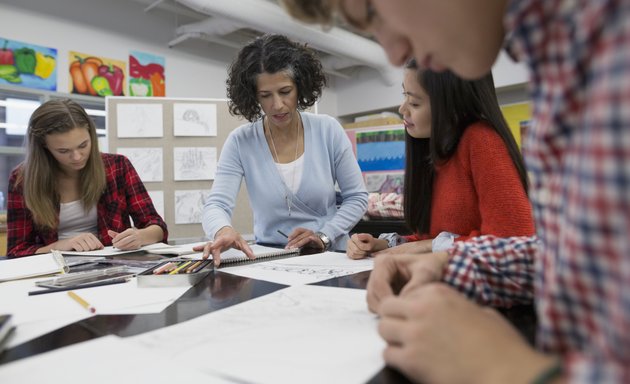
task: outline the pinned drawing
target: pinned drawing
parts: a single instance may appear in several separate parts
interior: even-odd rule
[[[214,179],[216,173],[217,155],[217,151],[216,147],[176,147],[174,150],[174,180],[178,181],[193,180],[210,180]]]
[[[130,160],[143,182],[159,182],[163,181],[163,152],[161,147],[140,148],[122,147],[117,149],[117,152],[125,156]]]
[[[175,193],[175,224],[190,224],[201,223],[202,215],[202,210],[204,203],[210,192],[209,190],[177,190]]]
[[[175,103],[173,108],[174,120],[174,136],[217,136],[217,113],[216,104]]]
[[[163,137],[163,109],[161,104],[143,104],[119,103],[117,106],[117,138],[124,138],[161,137]]]
[[[165,220],[164,197],[164,192],[161,190],[157,190],[153,191],[148,191],[148,193],[152,201],[154,207],[159,215]]]

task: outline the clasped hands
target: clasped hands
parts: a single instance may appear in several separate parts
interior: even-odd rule
[[[369,309],[380,316],[378,331],[387,344],[383,356],[386,363],[402,372],[413,381],[432,383],[482,383],[531,382],[538,373],[553,363],[553,358],[535,352],[512,326],[493,309],[479,306],[451,287],[440,282],[449,261],[449,253],[443,252],[417,254],[392,252],[378,253],[367,286],[367,300]]]

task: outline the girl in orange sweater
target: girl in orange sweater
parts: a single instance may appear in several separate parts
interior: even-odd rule
[[[419,69],[414,59],[406,65],[403,83],[404,100],[399,109],[403,117],[406,130],[406,159],[404,193],[404,211],[406,224],[416,233],[410,237],[396,234],[383,234],[377,239],[368,234],[354,234],[347,246],[347,255],[355,260],[379,251],[383,253],[422,253],[448,249],[456,241],[464,241],[475,236],[491,234],[501,237],[534,235],[535,231],[531,209],[527,194],[527,177],[519,149],[501,113],[496,97],[492,75],[488,74],[480,80],[470,81],[461,79],[450,72],[437,72]]]

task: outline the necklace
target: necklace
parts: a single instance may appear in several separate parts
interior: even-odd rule
[[[289,190],[288,186],[285,185],[285,201],[288,208],[288,213],[290,217],[291,215],[293,196],[293,190],[295,186],[295,175],[296,171],[294,166],[292,170],[291,185],[291,189]],[[269,131],[269,135],[271,140],[272,147],[276,162],[279,163],[279,158],[276,149],[271,128],[271,127],[268,121],[267,126]],[[297,134],[296,141],[295,154],[293,162],[297,160],[298,156],[299,142],[300,136],[299,123],[298,121],[297,128]],[[301,115],[300,118],[301,121]],[[264,120],[263,123],[264,126]]]

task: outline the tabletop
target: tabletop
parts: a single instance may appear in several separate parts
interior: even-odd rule
[[[123,337],[136,335],[178,323],[270,293],[286,287],[283,285],[230,274],[217,269],[213,271],[204,279],[190,289],[161,313],[153,314],[123,315],[98,315],[72,324],[5,351],[0,356],[0,365],[37,354],[107,335],[117,335]],[[535,327],[535,318],[532,307],[517,307],[503,312],[507,319],[516,325],[528,340],[532,341]],[[371,272],[367,271],[312,284],[334,287],[365,289]],[[408,383],[404,376],[389,368],[385,368],[369,381],[370,384],[385,383]]]

